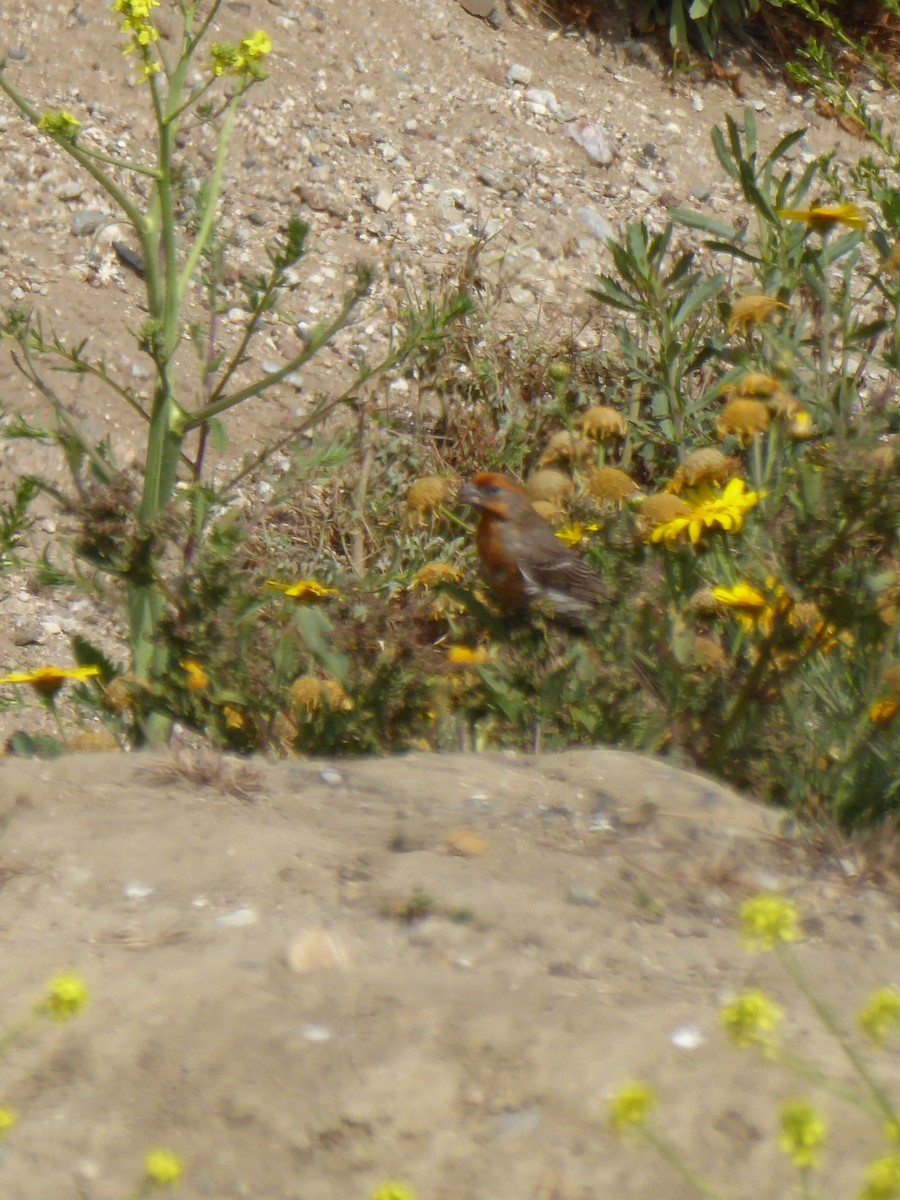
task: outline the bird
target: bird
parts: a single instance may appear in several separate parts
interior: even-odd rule
[[[547,600],[559,619],[582,627],[607,597],[601,578],[556,537],[547,521],[534,509],[524,488],[507,476],[491,472],[476,473],[459,491],[458,500],[479,510],[476,544],[487,583],[504,608],[515,614],[525,615],[535,600]]]

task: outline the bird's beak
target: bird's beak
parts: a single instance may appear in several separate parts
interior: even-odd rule
[[[461,504],[466,504],[476,506],[481,506],[483,502],[483,498],[478,488],[469,481],[461,487],[456,500]]]

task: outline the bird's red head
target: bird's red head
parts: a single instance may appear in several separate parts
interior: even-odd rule
[[[514,512],[519,510],[523,499],[527,500],[527,494],[523,488],[513,480],[499,473],[487,472],[476,473],[461,489],[458,496],[459,502],[470,505],[503,520],[508,519]]]

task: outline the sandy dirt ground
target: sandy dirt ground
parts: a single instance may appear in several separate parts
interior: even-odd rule
[[[828,1002],[848,1021],[874,987],[900,981],[898,892],[861,886],[851,854],[816,854],[781,818],[701,777],[623,752],[597,749],[551,756],[413,754],[398,760],[270,763],[101,755],[41,763],[0,761],[5,832],[0,843],[0,949],[3,961],[2,1022],[13,1023],[56,971],[77,971],[91,992],[85,1013],[62,1027],[40,1022],[0,1063],[0,1099],[21,1113],[0,1158],[0,1192],[10,1200],[64,1197],[110,1200],[129,1194],[146,1146],[163,1144],[184,1157],[184,1197],[223,1200],[338,1200],[365,1196],[384,1180],[405,1179],[422,1200],[693,1196],[664,1163],[616,1140],[605,1125],[606,1097],[625,1080],[645,1078],[659,1090],[661,1125],[690,1161],[731,1197],[788,1196],[794,1170],[777,1147],[776,1105],[806,1089],[781,1069],[730,1047],[718,1026],[717,1007],[745,987],[763,987],[785,1007],[785,1042],[841,1083],[849,1082],[842,1057],[770,955],[750,956],[738,942],[736,912],[740,900],[765,888],[792,896],[805,918],[799,959]],[[824,1164],[829,1196],[854,1195],[864,1160],[878,1151],[877,1123],[825,1097],[831,1128]],[[897,1079],[897,1054],[880,1061],[885,1077]]]

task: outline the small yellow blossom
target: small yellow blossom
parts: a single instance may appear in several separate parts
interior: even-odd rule
[[[469,647],[461,645],[449,646],[447,653],[447,660],[449,664],[455,666],[470,667],[484,664],[487,660],[488,654],[486,647]]]
[[[868,715],[870,720],[876,724],[886,724],[890,722],[900,709],[900,701],[894,698],[877,698],[870,706]]]
[[[894,1153],[877,1159],[870,1163],[865,1172],[865,1185],[858,1194],[857,1200],[900,1200],[900,1154]]]
[[[573,547],[579,545],[587,532],[596,532],[600,527],[594,523],[582,524],[576,521],[562,527],[555,531],[555,537],[567,547]]]
[[[627,425],[624,417],[617,409],[608,405],[597,405],[588,409],[579,420],[584,437],[602,441],[625,438],[627,431]]]
[[[248,59],[258,59],[266,56],[271,53],[272,47],[271,39],[265,31],[260,29],[242,38],[239,44],[240,52]]]
[[[875,1045],[882,1046],[888,1032],[900,1032],[900,991],[886,987],[874,992],[858,1015],[857,1021],[859,1026]]]
[[[67,680],[79,682],[100,675],[99,666],[87,666],[72,668],[61,668],[50,666],[23,672],[15,672],[0,678],[0,684],[28,684],[43,700],[51,700]]]
[[[783,1015],[782,1009],[761,990],[752,989],[743,993],[721,1008],[719,1014],[720,1020],[731,1041],[740,1049],[757,1046],[767,1049],[774,1045],[776,1032]]]
[[[373,1190],[371,1194],[370,1200],[417,1200],[414,1191],[405,1184],[394,1182],[390,1182],[380,1186]]]
[[[121,13],[124,18],[121,28],[121,32],[129,32],[131,36],[124,53],[129,53],[135,50],[140,51],[159,39],[159,34],[150,18],[151,10],[159,5],[157,0],[114,0],[111,10]]]
[[[48,110],[43,113],[38,122],[38,128],[50,134],[61,141],[70,143],[74,142],[81,125],[76,118],[66,110]]]
[[[867,214],[857,205],[849,202],[836,205],[818,205],[802,210],[786,209],[778,210],[778,215],[786,219],[805,222],[810,228],[819,233],[825,233],[836,224],[842,224],[854,229],[864,229],[867,222]]]
[[[187,686],[190,691],[196,692],[205,690],[209,686],[210,680],[209,676],[201,664],[193,659],[183,659],[178,661],[187,676]]]
[[[236,731],[245,728],[245,721],[241,711],[230,705],[225,705],[222,710],[225,720],[226,729]]]
[[[770,949],[779,943],[796,941],[798,936],[798,911],[793,902],[775,893],[762,893],[745,901],[740,907],[739,914],[744,945],[751,951]]]
[[[246,36],[236,45],[225,42],[215,42],[210,46],[211,68],[214,75],[240,75],[257,78],[261,77],[260,60],[271,52],[272,44],[268,35],[262,30],[258,30],[252,34]]]
[[[0,1139],[15,1123],[18,1116],[17,1112],[13,1109],[7,1106],[0,1104]]]
[[[79,977],[71,974],[62,974],[50,980],[45,995],[35,1004],[35,1010],[38,1014],[50,1016],[54,1020],[61,1023],[78,1014],[86,1003],[87,993],[84,983]]]
[[[180,1179],[183,1172],[183,1164],[179,1157],[169,1149],[163,1148],[154,1148],[147,1152],[144,1163],[145,1180],[151,1185],[164,1186],[174,1184]]]
[[[801,1100],[789,1100],[782,1104],[780,1112],[780,1127],[779,1146],[793,1161],[799,1169],[810,1169],[818,1164],[819,1152],[824,1141],[826,1126],[821,1114],[808,1102]]]
[[[313,604],[318,603],[337,593],[337,589],[331,588],[309,579],[302,579],[291,584],[281,582],[274,580],[266,580],[265,588],[281,592],[289,599],[293,600],[300,604]]]
[[[747,445],[756,434],[765,432],[769,424],[770,414],[766,405],[757,400],[748,398],[738,398],[728,402],[722,410],[716,420],[716,430],[719,437],[723,438],[729,434],[734,435],[742,445]]]
[[[620,1087],[610,1098],[608,1108],[609,1121],[615,1130],[622,1131],[629,1127],[642,1124],[650,1110],[654,1107],[656,1099],[652,1089],[642,1082],[630,1082]]]
[[[809,440],[817,435],[818,431],[812,420],[811,415],[805,410],[799,409],[792,414],[786,428],[787,435],[796,441]]]
[[[788,309],[788,305],[770,296],[760,293],[752,293],[736,299],[732,305],[728,326],[730,333],[740,329],[745,331],[754,326],[759,325],[779,309]]]
[[[776,586],[773,579],[767,577],[766,586],[770,594],[766,595],[756,588],[744,582],[739,582],[732,587],[713,587],[711,593],[714,601],[733,610],[737,620],[743,630],[748,633],[758,629],[766,636],[771,632],[777,615],[784,610],[786,603],[783,588]]]

